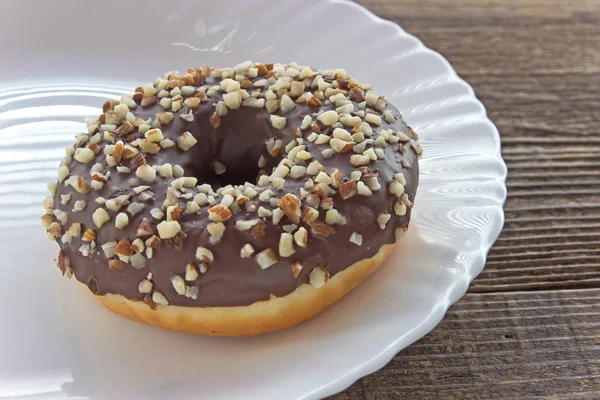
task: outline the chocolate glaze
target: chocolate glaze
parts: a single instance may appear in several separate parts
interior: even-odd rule
[[[197,214],[183,214],[180,223],[187,236],[181,249],[163,244],[147,262],[145,268],[138,270],[126,263],[122,272],[109,270],[101,245],[112,240],[135,239],[136,230],[143,218],[147,218],[154,227],[159,222],[150,216],[150,209],[162,206],[171,178],[158,177],[152,187],[155,196],[142,212],[130,218],[126,230],[116,230],[114,223],[116,212],[107,210],[112,219],[100,229],[95,229],[91,215],[98,206],[94,200],[99,196],[109,199],[114,188],[122,188],[132,194],[132,187],[128,182],[135,174],[120,174],[113,167],[111,177],[99,192],[92,189],[88,194],[77,193],[73,188],[60,184],[56,193],[54,207],[69,212],[69,221],[63,227],[63,233],[74,222],[82,222],[84,229],[93,228],[97,236],[97,246],[89,258],[77,252],[83,242],[78,237],[68,243],[57,242],[70,260],[75,277],[85,284],[92,282],[90,288],[96,294],[116,293],[132,300],[143,300],[145,295],[138,292],[139,282],[152,272],[154,287],[165,295],[171,305],[184,306],[243,306],[275,296],[286,296],[308,280],[308,275],[315,266],[326,266],[332,276],[360,260],[374,256],[383,245],[395,242],[395,228],[409,225],[410,206],[405,216],[395,216],[393,209],[395,201],[386,189],[396,173],[403,172],[406,180],[405,191],[413,201],[418,182],[417,154],[407,142],[404,154],[391,144],[384,148],[386,158],[369,163],[369,172],[377,172],[382,188],[371,196],[355,196],[344,201],[337,192],[333,197],[335,207],[347,220],[346,225],[335,225],[336,233],[328,237],[311,234],[310,226],[300,222],[309,232],[308,247],[295,246],[296,253],[288,258],[279,257],[279,263],[262,270],[254,258],[240,258],[240,248],[249,242],[257,253],[269,247],[277,252],[282,226],[292,223],[286,216],[278,225],[273,225],[270,217],[266,219],[266,237],[257,241],[249,231],[240,231],[234,227],[236,220],[256,218],[256,213],[241,211],[226,222],[227,228],[221,242],[211,245],[206,227],[209,222],[206,206]],[[194,122],[186,122],[176,114],[172,122],[162,128],[165,137],[174,141],[187,129],[199,142],[186,153],[176,146],[145,158],[149,165],[169,163],[182,165],[186,176],[198,177],[198,184],[209,183],[216,187],[226,184],[242,184],[248,180],[255,183],[258,172],[257,161],[262,154],[269,161],[265,169],[270,173],[281,157],[275,158],[266,152],[265,142],[269,137],[283,138],[284,145],[294,138],[303,116],[318,111],[300,103],[287,115],[279,110],[274,114],[287,117],[287,126],[281,130],[272,128],[268,110],[245,107],[229,111],[215,130],[209,122],[216,102],[223,98],[220,93],[193,110]],[[171,283],[172,274],[185,275],[186,264],[195,261],[195,252],[199,245],[211,249],[215,260],[196,281],[186,283],[198,287],[198,297],[194,299],[177,294]],[[338,167],[345,181],[356,168],[349,163],[351,152],[338,154],[326,160],[320,153],[323,148],[305,140],[309,152],[329,170]],[[409,130],[397,109],[388,103],[385,108],[393,113],[395,120],[389,124],[382,118],[381,128],[404,132],[410,137]],[[69,166],[70,174],[90,179],[90,166],[97,162],[106,164],[101,151],[91,164],[83,164],[73,161]],[[137,116],[145,119],[165,110],[159,104],[145,107],[139,106],[131,111]],[[286,187],[275,195],[281,197],[288,192],[297,194],[309,176],[300,180],[286,179]],[[385,229],[381,230],[375,218],[382,213],[391,213],[391,219]],[[215,160],[225,164],[228,172],[218,177],[212,171]],[[87,200],[87,208],[82,212],[72,212],[74,201]],[[291,263],[298,260],[304,267],[296,279],[291,272]],[[355,231],[363,236],[362,247],[350,242],[349,237]],[[60,194],[73,195],[67,206],[60,204]],[[312,131],[308,129],[301,133],[305,139]],[[411,165],[410,169],[402,166],[404,159]],[[323,221],[325,212],[321,211],[319,219]],[[209,78],[208,85],[219,81]],[[189,111],[184,105],[181,112]],[[325,133],[326,127],[318,123]],[[324,104],[323,109],[333,108]]]

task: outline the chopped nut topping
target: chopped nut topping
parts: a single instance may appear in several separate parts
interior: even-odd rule
[[[401,201],[399,200],[395,203],[394,208],[394,210],[395,214],[399,216],[403,216],[406,214],[407,208],[405,204]]]
[[[381,117],[380,117],[377,115],[369,113],[367,113],[364,120],[371,124],[378,126],[382,125],[381,124]]]
[[[112,211],[118,211],[123,207],[129,204],[130,203],[129,198],[131,197],[130,193],[125,195],[121,195],[116,197],[117,198],[106,200],[105,204],[108,209]]]
[[[353,139],[349,132],[345,129],[339,128],[335,128],[333,132],[333,138],[336,138],[345,141],[349,142],[353,142]]]
[[[351,156],[351,164],[355,166],[360,166],[370,164],[368,163],[372,160],[371,159],[368,155],[359,154],[355,154]]]
[[[160,305],[168,305],[169,303],[165,296],[160,292],[156,291],[154,291],[154,293],[152,295],[152,301],[157,304]]]
[[[251,230],[252,235],[255,239],[259,240],[265,237],[266,225],[264,222],[261,221],[255,225]]]
[[[333,183],[333,182],[330,176],[325,173],[326,172],[321,171],[314,179],[315,182],[327,184],[328,185]]]
[[[192,214],[196,213],[201,210],[200,206],[194,201],[188,201],[186,204],[184,212],[186,214]]]
[[[195,108],[200,104],[201,100],[200,98],[196,97],[188,97],[184,102],[185,105],[191,109]]]
[[[138,287],[139,292],[142,293],[149,293],[151,292],[153,287],[153,283],[149,280],[147,279],[145,279],[141,281]]]
[[[208,211],[210,220],[213,221],[219,222],[226,221],[230,218],[232,214],[230,210],[226,207],[220,204],[217,204],[209,209]]]
[[[315,208],[318,208],[321,200],[319,196],[315,194],[309,194],[306,198],[306,202],[308,206]]]
[[[60,250],[59,253],[57,261],[57,266],[60,270],[63,276],[64,276],[66,272],[68,274],[72,273],[70,265],[71,265],[70,259],[67,257],[66,253],[62,250]]]
[[[335,233],[335,229],[326,223],[323,222],[318,220],[316,220],[309,222],[309,224],[313,234],[325,237],[327,237]]]
[[[157,248],[160,246],[162,241],[161,240],[158,236],[154,235],[153,235],[145,241],[145,246],[148,248]]]
[[[106,258],[110,258],[114,256],[116,251],[117,242],[115,241],[111,241],[102,245],[101,247],[104,253]]]
[[[110,220],[110,215],[102,208],[97,208],[92,215],[92,219],[94,223],[94,224],[97,228],[101,228],[104,224]]]
[[[90,242],[91,241],[95,241],[96,239],[96,234],[93,229],[87,229],[83,235],[82,240]]]
[[[413,206],[413,203],[409,200],[408,195],[406,193],[401,196],[401,201],[409,208]]]
[[[178,138],[177,143],[178,147],[185,151],[189,150],[192,147],[197,143],[197,139],[190,133],[186,131]]]
[[[70,194],[65,194],[61,195],[61,204],[64,205],[68,204],[68,203],[70,200],[72,195],[69,193]]]
[[[370,196],[372,195],[372,191],[370,189],[364,182],[360,181],[358,182],[357,183],[357,191],[359,195],[366,196]]]
[[[349,98],[354,101],[359,102],[359,103],[365,100],[364,95],[364,91],[358,86],[356,86],[349,90]]]
[[[268,268],[278,262],[278,259],[274,251],[270,248],[267,249],[259,253],[255,256],[255,259],[261,268],[264,269]]]
[[[45,214],[45,215],[41,217],[43,227],[47,229],[54,220],[53,216],[49,214]]]
[[[337,122],[338,122],[339,116],[337,112],[333,110],[329,110],[324,112],[317,117],[318,120],[325,125],[330,126]],[[310,105],[310,100],[309,103]]]
[[[307,103],[309,107],[316,108],[320,107],[322,104],[322,102],[315,96],[310,96]]]
[[[136,176],[137,176],[144,181],[150,183],[154,182],[156,178],[156,170],[149,166],[145,164],[140,166],[139,166],[136,171]]]
[[[65,165],[61,165],[58,170],[58,181],[61,183],[68,177],[69,173],[69,168]]]
[[[142,154],[136,154],[131,160],[131,161],[130,165],[132,169],[136,169],[140,166],[146,163],[145,156]]]
[[[341,186],[342,182],[342,176],[340,171],[336,168],[335,168],[330,172],[330,177],[332,181],[331,185],[335,188],[339,188]]]
[[[157,225],[157,230],[160,238],[165,239],[172,238],[180,232],[181,228],[179,222],[175,221],[163,221]]]
[[[160,129],[152,129],[147,131],[144,135],[150,142],[157,143],[164,139],[164,135]]]
[[[279,253],[281,257],[289,257],[295,253],[293,245],[294,241],[293,234],[285,232],[280,234],[279,249]]]
[[[321,209],[325,210],[329,210],[333,208],[333,200],[331,197],[327,197],[322,199],[321,198],[319,205]]]
[[[249,230],[261,220],[259,219],[252,219],[250,220],[237,220],[236,223],[236,228],[241,231],[244,231]]]
[[[217,175],[221,175],[225,173],[226,171],[226,167],[223,163],[216,161],[214,165],[214,170]]]
[[[303,222],[310,222],[314,221],[318,218],[319,214],[319,212],[314,208],[310,207],[306,207],[303,211],[302,218]]]
[[[400,183],[400,184],[405,185],[406,185],[406,181],[404,175],[402,173],[398,173],[394,175],[394,179]]]
[[[280,105],[280,109],[285,113],[286,113],[292,110],[295,106],[295,104],[293,100],[286,94],[284,94],[281,99]]]
[[[90,184],[83,178],[78,176],[76,177],[72,177],[75,178],[74,182],[72,185],[77,192],[83,194],[87,194],[90,190]]]
[[[344,182],[340,187],[340,195],[344,200],[352,197],[358,193],[357,183],[353,180],[349,180],[351,181]]]
[[[62,229],[61,225],[57,222],[52,222],[48,228],[46,232],[50,235],[48,236],[51,240],[55,240],[62,236]]]
[[[172,285],[176,292],[180,295],[185,295],[186,289],[185,281],[182,277],[178,275],[175,275],[171,277],[171,281]]]
[[[404,193],[404,186],[396,180],[392,180],[390,184],[388,189],[391,195],[395,197],[399,197],[400,196]]]
[[[401,226],[395,229],[395,238],[396,242],[397,242],[403,239],[407,230],[407,226],[403,227]]]
[[[409,141],[411,139],[405,133],[401,132],[397,132],[396,135],[398,138],[400,142],[405,143]]]
[[[254,253],[254,248],[249,244],[245,244],[242,248],[240,252],[240,256],[243,258],[247,258],[251,257]]]
[[[196,281],[199,275],[198,271],[194,264],[190,263],[186,265],[185,280],[188,281]]]
[[[271,115],[270,118],[271,123],[273,127],[277,129],[281,129],[285,128],[287,121],[286,117],[282,117],[275,115]]]
[[[308,238],[308,234],[307,230],[303,227],[300,227],[294,234],[294,240],[297,245],[301,247],[305,247],[307,246]]]
[[[120,259],[125,262],[129,261],[129,257],[132,253],[131,244],[127,239],[124,239],[117,243],[116,247],[115,252]]]
[[[167,213],[166,211],[167,217],[167,221],[177,221],[181,219],[181,209],[179,205],[175,205],[177,206],[171,206],[167,207]]]
[[[318,288],[322,287],[329,279],[329,273],[327,269],[323,267],[318,266],[311,271],[309,275],[309,282],[313,287]]]
[[[306,167],[298,165],[296,165],[291,168],[289,176],[294,179],[299,179],[305,176],[307,169]]]
[[[371,161],[373,161],[377,159],[377,156],[373,148],[372,148],[365,150],[363,154],[364,156],[368,156]]]
[[[259,217],[271,217],[273,213],[269,210],[261,206],[260,206],[257,213]]]
[[[237,109],[241,106],[242,102],[242,95],[240,91],[239,90],[233,92],[224,94],[223,96],[223,100],[225,104],[228,108],[233,110]]]
[[[314,161],[310,163],[307,169],[307,173],[312,176],[316,175],[320,172],[325,170],[325,169],[318,161]]]
[[[132,243],[132,250],[137,253],[139,253],[143,252],[145,248],[144,241],[140,238],[136,238]]]
[[[283,197],[279,200],[277,204],[289,219],[296,223],[300,223],[301,211],[301,202],[299,198],[292,194],[288,193]]]
[[[129,218],[127,214],[121,212],[116,216],[115,221],[115,227],[118,229],[125,229],[129,222]]]
[[[145,140],[140,140],[139,145],[139,146],[143,153],[156,154],[160,150],[160,146],[158,144],[154,143],[149,140],[143,139]]]
[[[379,215],[377,218],[377,222],[379,226],[382,230],[385,229],[386,226],[391,217],[392,216],[388,213],[386,213]]]
[[[159,121],[161,125],[166,125],[170,123],[173,119],[174,118],[173,113],[169,112],[160,112],[156,114],[157,121],[158,120]],[[149,140],[154,141],[147,136],[146,136]],[[149,131],[145,133],[147,134],[152,131]]]
[[[91,256],[90,255],[90,248],[91,250],[90,244],[84,244],[79,248],[79,252],[85,257]],[[91,243],[93,243],[92,241]]]
[[[273,210],[272,217],[273,215],[272,221],[274,225],[280,224],[279,223],[285,214],[283,210],[281,208],[277,208]]]
[[[327,224],[334,225],[339,224],[337,225],[342,225],[346,224],[346,219],[335,209],[331,209],[326,212],[326,219],[325,219]]]
[[[124,264],[122,261],[116,260],[109,260],[108,263],[108,267],[110,271],[122,272],[123,270]]]
[[[294,262],[291,266],[292,274],[294,278],[298,278],[299,275],[302,269],[302,265],[298,262]]]
[[[288,224],[283,226],[283,229],[285,232],[292,233],[298,228],[298,225],[294,224]]]
[[[75,154],[75,158],[78,162],[86,164],[92,161],[95,157],[95,155],[94,151],[89,148],[80,148]]]
[[[173,173],[173,177],[178,178],[184,175],[184,171],[182,167],[179,165],[174,165],[172,168]]]
[[[318,183],[312,187],[311,192],[318,195],[318,196],[322,198],[327,197],[331,195],[333,195],[334,191],[327,184],[323,183]]]
[[[82,224],[77,222],[73,222],[75,223],[72,223],[67,232],[72,236],[75,237],[80,237],[81,235],[82,228]],[[95,237],[94,239],[91,240],[95,240]]]
[[[359,234],[355,232],[354,231],[350,237],[349,241],[358,245],[359,246],[363,245],[362,244],[362,235]]]
[[[131,264],[135,269],[141,269],[145,267],[146,263],[146,259],[142,253],[137,253],[130,256],[129,261]]]
[[[144,209],[144,205],[139,203],[133,202],[135,203],[131,203],[127,208],[127,212],[131,215],[133,216],[140,212]]]
[[[210,263],[214,260],[214,256],[212,252],[208,249],[203,247],[198,247],[196,251],[196,257],[198,261],[206,263]]]
[[[53,214],[56,218],[61,224],[66,224],[68,221],[68,214],[65,212],[57,209],[52,211]]]

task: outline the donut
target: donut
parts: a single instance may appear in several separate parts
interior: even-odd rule
[[[43,201],[47,213],[41,218],[48,237],[60,246],[57,262],[61,274],[78,279],[106,308],[133,320],[167,329],[205,335],[238,336],[256,335],[286,328],[312,317],[340,299],[378,268],[407,231],[418,183],[418,159],[422,151],[416,135],[388,99],[348,76],[343,69],[319,70],[296,64],[265,64],[246,62],[231,68],[191,67],[184,75],[174,71],[115,100],[105,100],[99,118],[88,118],[86,131],[77,135],[73,146],[66,147],[57,182],[49,184],[50,195]]]

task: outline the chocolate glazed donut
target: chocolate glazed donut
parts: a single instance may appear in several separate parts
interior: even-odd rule
[[[69,277],[74,275],[108,308],[132,319],[173,330],[212,335],[251,335],[286,328],[314,315],[342,297],[378,267],[407,230],[418,182],[418,157],[421,152],[416,133],[406,125],[397,109],[367,86],[348,77],[343,69],[319,71],[295,64],[256,64],[247,62],[232,68],[191,68],[183,76],[173,71],[117,101],[107,100],[98,119],[87,119],[87,132],[79,134],[60,165],[58,183],[49,185],[52,194],[44,202],[47,214],[41,217],[49,238],[59,243],[58,268]]]

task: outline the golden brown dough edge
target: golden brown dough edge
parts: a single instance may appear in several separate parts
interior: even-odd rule
[[[371,258],[358,261],[348,268],[332,277],[326,284],[319,288],[304,284],[288,295],[281,297],[274,297],[269,300],[257,302],[247,306],[229,307],[189,307],[157,305],[157,310],[152,310],[143,302],[130,300],[120,295],[110,294],[95,297],[99,302],[112,311],[130,319],[166,329],[195,334],[221,336],[252,336],[280,330],[293,326],[317,314],[343,297],[376,270],[393,251],[397,243],[382,246],[377,254]]]

